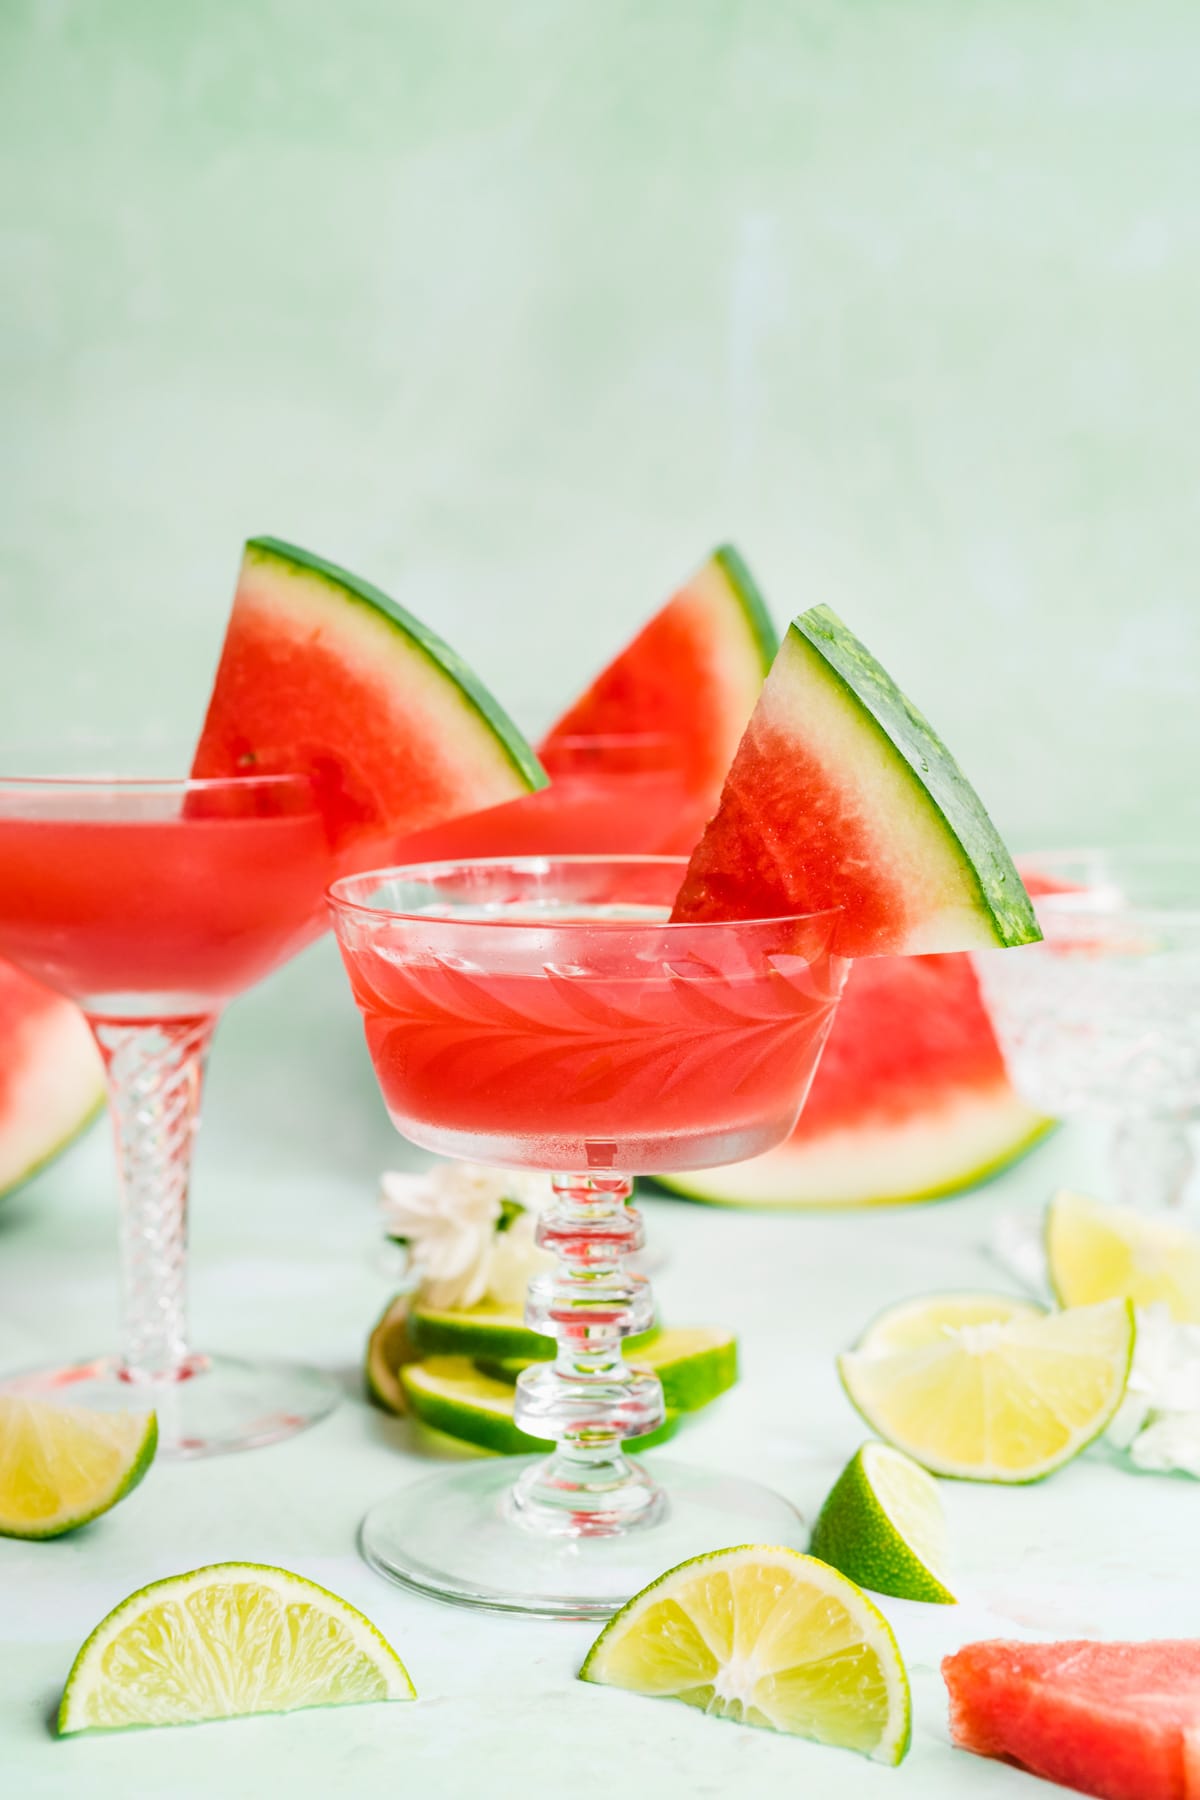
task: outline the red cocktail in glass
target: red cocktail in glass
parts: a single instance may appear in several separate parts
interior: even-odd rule
[[[685,862],[671,857],[544,857],[408,867],[343,878],[330,889],[336,930],[391,1119],[419,1145],[446,1155],[553,1172],[557,1202],[539,1221],[539,1241],[558,1256],[557,1270],[530,1283],[526,1322],[557,1340],[557,1361],[527,1370],[517,1383],[516,1420],[531,1435],[556,1441],[555,1452],[518,1470],[489,1467],[437,1477],[374,1509],[362,1528],[366,1556],[389,1575],[447,1599],[510,1610],[586,1617],[610,1612],[651,1575],[715,1543],[753,1538],[796,1542],[800,1522],[791,1507],[758,1485],[660,1465],[661,1484],[623,1454],[622,1440],[654,1431],[664,1415],[657,1377],[622,1362],[621,1340],[653,1320],[649,1286],[625,1266],[643,1240],[639,1217],[628,1205],[632,1173],[734,1162],[778,1144],[793,1128],[831,1022],[848,965],[829,951],[836,914],[725,924],[673,925],[666,922]]]
[[[216,1022],[226,1003],[286,960],[326,926],[322,891],[334,868],[326,828],[309,781],[298,776],[156,781],[73,776],[0,779],[0,954],[73,999],[84,1009],[105,1061],[119,1160],[124,1324],[122,1354],[31,1372],[1,1384],[28,1394],[51,1393],[83,1405],[157,1409],[162,1452],[187,1456],[243,1447],[287,1436],[325,1414],[337,1400],[334,1384],[313,1368],[193,1354],[188,1344],[186,1312],[186,1210],[192,1147],[198,1121],[205,1059]]]

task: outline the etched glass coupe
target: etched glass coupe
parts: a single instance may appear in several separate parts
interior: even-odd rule
[[[187,1326],[187,1209],[190,1172],[207,1052],[224,1005],[290,957],[327,925],[323,891],[333,871],[325,826],[309,781],[301,776],[241,777],[230,780],[152,780],[74,775],[0,779],[0,955],[81,1005],[104,1058],[119,1168],[122,1335],[119,1354],[63,1363],[0,1380],[0,1388],[101,1408],[157,1410],[160,1454],[191,1457],[276,1441],[323,1417],[337,1401],[336,1384],[312,1367],[196,1353]]]
[[[1020,861],[1044,935],[1042,943],[977,956],[975,967],[1015,1086],[1032,1104],[1054,1117],[1102,1117],[1111,1121],[1114,1185],[1121,1200],[1150,1210],[1179,1204],[1194,1167],[1189,1128],[1200,1115],[1200,854],[1165,850],[1095,851],[1034,854]]]
[[[739,1541],[801,1542],[801,1520],[784,1500],[754,1483],[656,1460],[652,1470],[624,1454],[624,1439],[650,1434],[664,1419],[658,1377],[622,1360],[622,1340],[653,1322],[651,1290],[625,1263],[643,1242],[641,1219],[629,1203],[633,1175],[741,1160],[777,1144],[791,1131],[829,1029],[848,965],[829,950],[836,913],[725,925],[666,923],[686,863],[678,857],[579,857],[468,861],[376,871],[340,880],[330,889],[334,922],[384,1100],[395,1125],[420,1146],[450,1157],[552,1172],[556,1201],[539,1217],[538,1237],[558,1265],[529,1283],[526,1322],[556,1340],[556,1359],[521,1373],[515,1415],[521,1429],[556,1446],[548,1456],[475,1465],[419,1481],[369,1512],[361,1534],[366,1558],[391,1577],[446,1599],[505,1610],[583,1617],[607,1615],[656,1572],[713,1545]]]

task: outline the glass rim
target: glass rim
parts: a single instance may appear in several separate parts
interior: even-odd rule
[[[9,775],[0,772],[0,793],[6,790],[59,791],[76,789],[91,792],[102,790],[111,791],[185,792],[199,790],[283,787],[303,788],[314,794],[316,785],[312,776],[301,771],[282,771],[271,773],[245,774],[205,777],[183,776],[138,776],[97,773],[89,774]]]
[[[1052,876],[1056,864],[1095,865],[1101,874],[1107,872],[1111,880],[1119,880],[1123,868],[1133,871],[1194,867],[1200,873],[1200,850],[1183,845],[1105,846],[1092,844],[1071,848],[1052,848],[1016,854],[1013,859],[1021,876],[1036,876],[1041,867]],[[1107,917],[1130,916],[1145,924],[1169,926],[1200,925],[1200,894],[1176,903],[1161,897],[1143,900],[1119,894],[1097,907],[1095,886],[1031,895],[1035,911],[1064,921],[1102,914]]]
[[[346,890],[370,880],[378,884],[399,878],[414,879],[461,870],[499,868],[536,873],[554,867],[676,868],[682,876],[689,863],[688,856],[642,853],[567,853],[454,859],[383,866],[339,877],[325,889],[325,900],[333,912],[362,916],[375,920],[430,925],[450,925],[460,929],[549,930],[578,929],[651,933],[711,931],[715,929],[745,931],[768,925],[802,924],[825,919],[832,921],[844,910],[838,906],[793,913],[743,919],[651,920],[604,918],[579,920],[480,918],[458,918],[451,912],[421,911],[375,906],[348,897]]]

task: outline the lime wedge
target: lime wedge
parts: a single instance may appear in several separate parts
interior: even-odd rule
[[[133,1593],[102,1620],[81,1648],[68,1678],[57,1718],[60,1735],[96,1728],[181,1724],[264,1712],[414,1698],[416,1693],[403,1664],[372,1623],[341,1598],[300,1576],[281,1569],[247,1562],[211,1565],[152,1584]]]
[[[584,1680],[683,1702],[717,1716],[856,1750],[886,1764],[898,1764],[908,1749],[912,1729],[908,1679],[892,1631],[882,1613],[856,1585],[820,1561],[785,1548],[746,1546],[701,1555],[671,1570],[632,1598],[610,1621],[590,1649],[579,1675]]]
[[[714,1327],[668,1327],[642,1338],[630,1339],[629,1363],[652,1370],[661,1379],[666,1407],[674,1411],[693,1411],[705,1406],[736,1383],[738,1376],[738,1344],[733,1334]],[[480,1357],[475,1360],[481,1372],[512,1385],[528,1363],[525,1359]]]
[[[414,1359],[418,1355],[412,1345],[408,1329],[410,1296],[402,1294],[392,1299],[375,1325],[368,1340],[364,1369],[364,1380],[368,1398],[382,1410],[402,1414],[406,1409],[403,1387],[399,1378],[399,1370],[403,1364]]]
[[[929,1317],[922,1323],[916,1302],[905,1303],[899,1327],[884,1315],[857,1349],[838,1358],[838,1370],[850,1400],[876,1433],[933,1472],[973,1480],[1013,1483],[1034,1481],[1064,1465],[1103,1432],[1122,1401],[1136,1336],[1132,1306],[1123,1299],[1046,1315],[1019,1309],[1000,1295],[989,1319],[981,1295],[965,1295],[957,1315],[953,1296],[935,1295],[928,1302]]]
[[[967,1291],[932,1294],[901,1302],[873,1319],[856,1346],[858,1353],[874,1355],[907,1349],[917,1349],[942,1340],[949,1334],[971,1325],[1044,1317],[1046,1309],[1033,1303],[996,1293]]]
[[[408,1329],[412,1345],[420,1356],[463,1356],[496,1362],[511,1359],[523,1364],[551,1359],[555,1353],[554,1338],[525,1327],[522,1311],[484,1302],[466,1309],[435,1309],[413,1306]],[[655,1335],[652,1331],[627,1339],[627,1352],[648,1341]]]
[[[519,1429],[513,1420],[515,1386],[481,1372],[469,1358],[446,1356],[407,1364],[399,1371],[409,1412],[430,1427],[497,1454],[520,1454],[545,1450],[545,1441],[533,1438]],[[669,1411],[663,1424],[647,1436],[627,1440],[625,1448],[636,1450],[665,1441],[678,1429],[679,1415]]]
[[[954,1604],[955,1598],[942,1579],[948,1559],[948,1539],[943,1509],[935,1480],[907,1456],[888,1445],[872,1442],[863,1445],[845,1467],[822,1506],[812,1534],[809,1552],[861,1585],[879,1593],[915,1601]]]
[[[154,1458],[158,1435],[155,1413],[104,1413],[32,1402],[16,1396],[0,1396],[0,1535],[33,1539],[52,1538],[82,1525],[113,1507],[139,1484]]]
[[[1133,1209],[1103,1204],[1064,1190],[1051,1201],[1046,1213],[1045,1240],[1052,1287],[1063,1306],[1076,1306],[1124,1296],[1140,1307],[1163,1302],[1177,1322],[1200,1323],[1200,1235],[1175,1221],[1145,1215]]]

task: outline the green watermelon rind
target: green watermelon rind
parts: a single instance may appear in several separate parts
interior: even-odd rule
[[[32,1161],[0,1183],[0,1201],[4,1201],[30,1183],[83,1136],[106,1110],[106,1092],[102,1090],[77,1121],[51,1144],[39,1150]]]
[[[277,573],[314,578],[336,591],[341,598],[379,615],[423,656],[438,679],[450,681],[460,692],[464,701],[497,743],[509,764],[529,791],[548,785],[548,777],[517,726],[458,653],[437,634],[373,584],[312,552],[271,536],[259,536],[246,541],[245,563],[271,567]]]
[[[720,572],[740,607],[750,631],[750,635],[759,653],[764,677],[769,670],[779,648],[779,636],[763,595],[741,554],[731,543],[719,545],[710,560]]]
[[[829,607],[821,605],[807,610],[793,621],[788,631],[820,658],[830,677],[854,703],[868,714],[908,777],[915,806],[934,813],[939,833],[949,843],[978,902],[978,910],[989,919],[997,946],[1013,947],[1038,941],[1042,935],[1031,901],[1010,856],[976,792],[945,745],[918,709],[904,696],[872,654]]]
[[[1041,1144],[1058,1126],[1058,1120],[1041,1119],[1004,1151],[946,1181],[906,1193],[854,1200],[812,1199],[785,1200],[761,1198],[756,1196],[735,1197],[700,1191],[695,1183],[700,1172],[658,1174],[651,1178],[654,1187],[689,1203],[738,1211],[839,1213],[942,1202],[962,1196],[999,1178]],[[719,1181],[722,1170],[707,1172]]]

